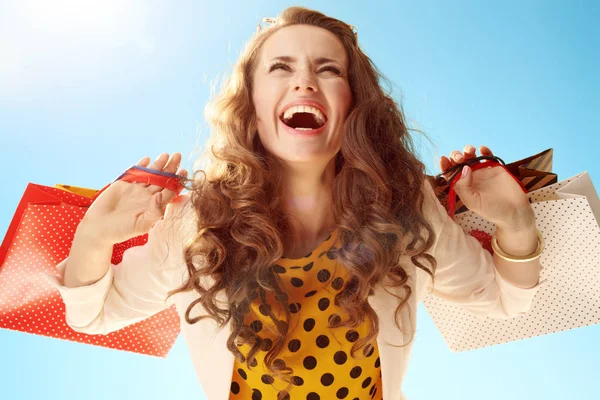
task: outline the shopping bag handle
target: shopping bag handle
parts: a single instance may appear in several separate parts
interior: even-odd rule
[[[464,166],[465,165],[480,164],[479,161],[484,160],[484,163],[481,163],[482,165],[487,166],[493,165],[494,166],[502,164],[502,167],[506,165],[504,161],[500,158],[496,156],[480,156],[459,164],[458,164],[439,174],[434,177],[437,182],[443,184],[448,184],[454,181],[457,174],[461,173]],[[453,171],[452,175],[447,179],[443,176]],[[485,163],[485,160],[492,161],[496,161],[496,163]],[[472,168],[473,169],[477,169],[482,167]]]
[[[458,164],[439,174],[434,178],[438,184],[444,185],[449,184],[449,189],[447,201],[448,214],[452,219],[454,218],[456,199],[456,195],[454,187],[460,178],[460,174],[464,165],[469,165],[473,171],[482,168],[499,166],[505,169],[508,174],[516,181],[525,193],[527,193],[527,189],[519,179],[510,173],[502,159],[496,156],[480,156],[459,164]],[[443,175],[453,171],[452,175],[447,180]]]
[[[145,183],[149,185],[156,185],[172,191],[179,195],[184,188],[184,183],[188,179],[186,177],[179,175],[136,165],[133,165],[116,178],[112,183],[107,185],[97,192],[93,198],[94,200],[105,190],[112,184],[120,180],[131,183]]]

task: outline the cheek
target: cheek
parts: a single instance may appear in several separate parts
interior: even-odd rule
[[[336,99],[338,99],[338,107],[345,119],[349,112],[352,101],[352,94],[349,86],[346,84],[335,88]]]
[[[347,113],[348,113],[352,104],[352,93],[349,87],[347,87],[345,93],[345,106]]]
[[[264,100],[264,96],[261,96],[260,93],[256,93],[254,94],[253,95],[253,102],[256,115],[257,119],[259,122],[263,119],[263,115],[265,107]]]
[[[253,95],[253,101],[258,122],[265,122],[272,121],[275,114],[276,104],[278,89],[277,85],[273,84],[270,82],[265,82],[258,80],[255,87],[256,89]]]

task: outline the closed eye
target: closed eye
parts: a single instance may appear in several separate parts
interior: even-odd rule
[[[271,72],[277,69],[281,68],[288,71],[291,69],[289,65],[285,63],[281,62],[275,62],[270,66],[269,71],[270,72]],[[342,75],[340,70],[337,68],[333,66],[325,66],[318,71],[320,72],[329,70],[330,71],[331,71],[338,76]]]
[[[338,68],[331,66],[327,66],[323,68],[322,67],[321,71],[328,70],[329,70],[335,73],[336,75],[341,76],[341,72]]]
[[[269,72],[273,72],[272,71],[277,69],[281,67],[285,67],[286,70],[288,70],[290,69],[288,65],[284,63],[280,62],[276,62],[272,64],[269,69]]]

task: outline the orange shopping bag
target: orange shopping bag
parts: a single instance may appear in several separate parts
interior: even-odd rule
[[[0,248],[0,328],[7,329],[160,357],[166,357],[179,333],[179,318],[173,306],[147,319],[107,335],[89,335],[73,331],[65,322],[65,306],[59,293],[43,279],[44,273],[57,274],[55,266],[68,256],[77,226],[92,203],[109,184],[100,191],[64,185],[52,187],[29,183],[19,204]],[[144,182],[159,185],[179,193],[182,189],[180,176],[137,166],[133,166],[120,176],[116,180]],[[115,245],[111,262],[118,266],[126,249],[145,244],[149,237],[145,234]]]

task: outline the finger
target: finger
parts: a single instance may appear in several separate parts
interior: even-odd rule
[[[480,146],[480,151],[482,155],[488,156],[492,156],[493,154],[491,150],[488,147],[484,146]]]
[[[170,158],[168,153],[161,153],[155,160],[149,168],[154,170],[163,171],[168,162]],[[143,184],[153,193],[156,193],[163,189],[158,185],[149,185],[147,181]]]
[[[150,161],[150,158],[147,156],[145,156],[141,159],[140,159],[136,165],[138,166],[147,167]]]
[[[164,216],[165,208],[164,202],[161,198],[163,193],[159,192],[154,194],[149,198],[150,203],[146,211],[141,214],[138,219],[136,223],[141,231],[148,232],[154,224]]]
[[[187,178],[188,174],[188,171],[185,169],[179,169],[176,174],[180,176],[182,176],[186,178]]]
[[[442,156],[440,160],[440,167],[442,172],[449,170],[456,163],[452,163],[450,159],[444,156]],[[446,180],[449,179],[453,172],[453,171],[445,173],[443,175]]]
[[[168,153],[161,153],[149,167],[147,165],[140,165],[151,169],[162,170],[167,162],[169,158]],[[154,193],[158,192],[162,188],[158,186],[148,185],[148,181],[144,182],[134,182],[144,186],[148,188],[151,187],[151,192]],[[146,157],[139,161],[142,162]]]
[[[442,173],[450,167],[450,163],[448,159],[444,156],[442,156],[439,161],[440,169]]]
[[[450,153],[450,159],[453,163],[453,165],[455,165],[462,162],[464,159],[463,155],[460,151],[456,150],[455,150]]]
[[[164,198],[164,192],[158,192],[160,193],[155,193],[153,197],[154,202],[153,203],[154,208],[151,208],[152,212],[161,217],[164,215],[165,208],[167,203]]]
[[[153,169],[154,169],[162,171],[169,158],[169,154],[167,153],[161,153],[156,159],[153,164],[148,168]]]
[[[175,173],[181,161],[181,154],[176,152],[172,154],[172,156],[166,162],[161,169],[164,172],[171,173]],[[163,190],[163,187],[159,185],[148,185],[148,189],[153,193],[159,192],[159,191]]]
[[[474,146],[470,145],[466,145],[463,150],[465,160],[469,160],[475,158],[476,156],[476,150]]]
[[[451,163],[449,159],[447,157],[443,156],[440,159],[440,168],[442,172],[446,170],[451,167]]]
[[[178,194],[177,192],[167,189],[163,189],[161,193],[162,193],[162,195],[163,201],[165,205],[171,202]],[[177,175],[183,176],[183,177],[187,178],[188,173],[186,169],[181,169],[177,171]]]
[[[163,169],[164,172],[173,173],[175,173],[179,167],[182,157],[180,153],[176,152],[172,154],[172,155]]]
[[[146,156],[143,157],[143,158],[138,161],[135,165],[146,168],[148,165],[150,161],[150,157]],[[141,182],[137,182],[133,181],[135,182],[127,182],[130,183],[134,184],[138,184]],[[120,180],[117,182],[125,182],[121,180]],[[145,185],[142,181],[141,184],[143,184]]]

